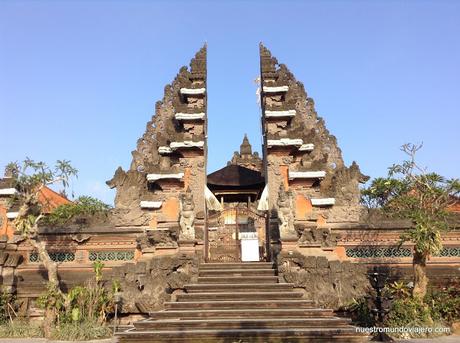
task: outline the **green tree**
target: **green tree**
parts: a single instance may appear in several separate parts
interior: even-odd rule
[[[412,223],[411,227],[402,233],[400,243],[409,242],[414,245],[413,263],[414,279],[414,287],[412,291],[412,296],[422,299],[426,295],[428,280],[426,273],[426,264],[430,256],[438,254],[442,249],[441,233],[450,229],[450,218],[453,214],[447,209],[457,201],[460,190],[460,181],[456,179],[447,179],[434,172],[428,172],[425,168],[421,168],[416,161],[416,153],[423,145],[405,144],[400,148],[409,158],[400,164],[391,166],[387,177],[374,179],[368,188],[362,189],[362,201],[369,207],[378,208],[394,218],[409,219]]]
[[[52,185],[61,184],[65,189],[69,184],[69,180],[77,175],[77,170],[71,166],[70,162],[65,160],[58,160],[53,168],[50,167],[43,162],[36,162],[26,157],[21,166],[17,163],[10,163],[7,167],[16,183],[16,187],[19,191],[13,201],[17,201],[20,205],[17,217],[14,222],[16,229],[20,231],[25,240],[36,250],[47,273],[49,291],[61,297],[63,296],[60,288],[57,269],[57,263],[52,260],[49,255],[46,247],[46,243],[41,238],[39,234],[39,224],[44,220],[45,216],[42,209],[43,205],[39,201],[39,195],[43,187]],[[52,308],[48,308],[45,312],[44,328],[45,334],[49,337],[51,330],[56,318],[55,312]]]

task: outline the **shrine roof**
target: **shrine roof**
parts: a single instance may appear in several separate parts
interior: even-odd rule
[[[207,178],[207,183],[212,185],[231,186],[242,186],[259,185],[265,183],[265,181],[260,172],[240,166],[231,164],[208,175]]]
[[[45,186],[41,189],[39,194],[38,197],[39,202],[42,204],[44,213],[50,213],[57,207],[61,205],[70,203],[72,202],[62,195]]]

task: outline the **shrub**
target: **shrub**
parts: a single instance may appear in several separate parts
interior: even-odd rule
[[[0,324],[2,324],[6,322],[8,318],[8,302],[7,295],[5,292],[1,292],[0,295]]]
[[[111,207],[110,206],[95,198],[88,196],[81,196],[71,203],[61,205],[54,209],[52,213],[45,217],[43,221],[47,225],[53,226],[66,224],[70,221],[75,218],[86,218],[101,214],[107,214]]]
[[[37,305],[44,309],[55,311],[57,324],[82,323],[97,323],[102,324],[107,320],[107,315],[113,311],[114,307],[114,293],[119,290],[119,286],[112,284],[112,290],[108,290],[105,286],[105,282],[102,279],[102,269],[104,264],[99,261],[93,263],[94,273],[94,277],[86,281],[84,285],[72,287],[66,295],[57,291],[55,287],[48,287],[47,291],[37,299]]]
[[[1,290],[1,287],[0,289],[0,324],[6,323],[9,320],[15,316],[15,311],[17,310],[14,296]]]
[[[114,308],[114,290],[110,291],[106,289],[104,281],[102,279],[102,269],[104,264],[99,261],[93,263],[94,271],[94,277],[85,282],[84,286],[77,286],[71,289],[66,296],[65,314],[62,316],[63,322],[77,323],[78,322],[97,322],[102,324],[106,321],[108,313],[112,312]]]
[[[363,327],[371,327],[375,325],[375,320],[371,313],[368,299],[365,297],[357,299],[353,299],[348,305],[344,306],[343,310],[347,311],[350,315],[354,324]]]
[[[454,285],[456,284],[440,289],[431,289],[427,295],[425,301],[430,307],[431,311],[431,315],[434,320],[441,320],[447,322],[445,323],[451,324],[455,321],[460,319],[460,289],[458,284]]]

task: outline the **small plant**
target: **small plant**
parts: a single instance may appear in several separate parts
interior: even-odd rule
[[[14,297],[10,294],[7,293],[1,290],[0,295],[0,324],[6,323],[8,320],[12,321],[14,313]]]
[[[343,309],[348,312],[351,316],[353,322],[362,327],[371,327],[375,325],[375,319],[371,312],[368,299],[369,298],[363,297],[358,299],[354,299],[347,305]]]
[[[411,293],[410,290],[409,286],[402,281],[393,281],[395,282],[391,283],[386,287],[390,294],[395,297],[400,299],[403,298],[409,297]]]
[[[59,316],[64,308],[66,300],[64,294],[56,289],[53,285],[49,283],[46,290],[43,294],[38,297],[37,302],[38,306],[46,311],[53,312],[53,314],[58,321],[60,320]]]

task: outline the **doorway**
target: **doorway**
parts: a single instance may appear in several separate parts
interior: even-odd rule
[[[207,261],[212,262],[249,262],[262,261],[266,260],[265,241],[265,217],[245,207],[234,207],[225,209],[219,213],[207,215],[207,238],[206,242],[207,256]]]

